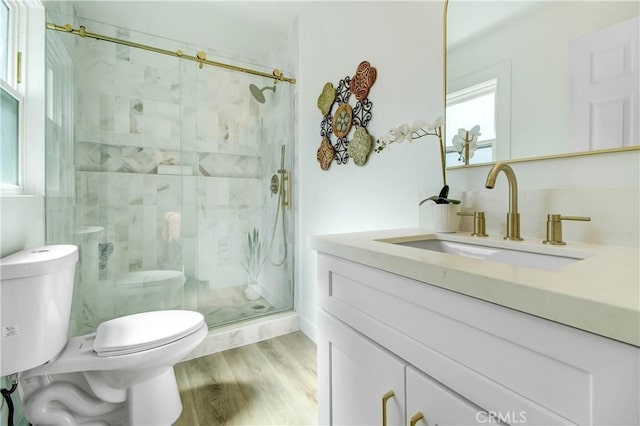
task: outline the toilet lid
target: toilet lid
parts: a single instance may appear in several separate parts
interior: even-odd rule
[[[130,315],[114,319],[101,323],[97,329],[93,347],[98,356],[113,356],[129,354],[155,348],[178,340],[200,329],[204,324],[204,317],[198,312],[178,310],[148,312]]]

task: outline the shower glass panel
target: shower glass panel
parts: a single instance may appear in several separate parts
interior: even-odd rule
[[[289,172],[292,159],[292,92],[289,83],[278,82],[276,92],[270,91],[265,94],[265,103],[261,104],[251,95],[250,84],[273,85],[274,81],[213,67],[195,71],[193,85],[195,104],[195,138],[185,138],[184,155],[192,159],[188,166],[198,170],[196,176],[185,178],[185,191],[194,189],[193,204],[185,204],[185,212],[196,225],[193,241],[185,242],[189,255],[185,254],[186,290],[187,304],[204,314],[209,324],[221,324],[293,308],[292,210],[285,205],[289,195]],[[187,206],[196,210],[186,212]],[[272,69],[258,69],[270,73]],[[195,155],[186,154],[195,149]]]
[[[264,105],[252,98],[250,84],[273,86],[273,80],[209,66],[199,69],[198,64],[144,50],[47,30],[47,107],[61,124],[47,123],[47,183],[46,206],[47,243],[73,243],[81,249],[73,303],[71,335],[93,332],[100,322],[123,315],[162,309],[190,309],[202,312],[211,327],[293,308],[293,211],[284,206],[289,185],[287,179],[293,158],[292,89],[288,83],[279,82],[276,91],[265,91]],[[203,48],[81,18],[49,13],[46,21],[61,24],[83,25],[91,32],[174,51],[195,52]],[[237,61],[232,64],[269,72],[273,69]],[[229,63],[208,50],[207,59]],[[59,105],[66,105],[66,113],[58,115]],[[272,194],[272,175],[279,186]]]

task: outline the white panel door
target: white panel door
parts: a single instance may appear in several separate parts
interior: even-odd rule
[[[382,413],[383,395],[389,391],[393,391],[395,395],[386,401],[387,415],[387,425],[403,425],[405,401],[404,396],[404,371],[405,365],[401,360],[333,317],[320,311],[319,316],[320,332],[318,366],[318,377],[328,376],[328,383],[319,386],[319,409],[320,425],[383,425]]]
[[[576,39],[571,42],[569,47],[570,109],[570,137],[572,150],[577,151],[626,147],[639,144],[638,135],[640,128],[638,58],[640,54],[639,29],[640,16],[630,19]]]

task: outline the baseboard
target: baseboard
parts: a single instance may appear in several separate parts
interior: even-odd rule
[[[299,317],[300,330],[315,343],[317,344],[317,326],[306,319],[302,317]]]

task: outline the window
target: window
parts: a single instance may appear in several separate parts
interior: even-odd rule
[[[452,143],[453,136],[457,134],[460,128],[468,130],[479,124],[481,134],[478,140],[476,150],[472,158],[472,163],[491,162],[494,158],[494,145],[496,137],[496,101],[497,79],[493,79],[457,91],[447,95],[446,112],[447,116],[446,129],[447,140],[446,145],[447,165],[462,164],[458,154]]]
[[[22,184],[21,168],[22,136],[22,111],[23,97],[19,87],[18,68],[18,14],[19,8],[18,3],[6,0],[0,0],[0,60],[0,190],[4,193],[19,192]]]

